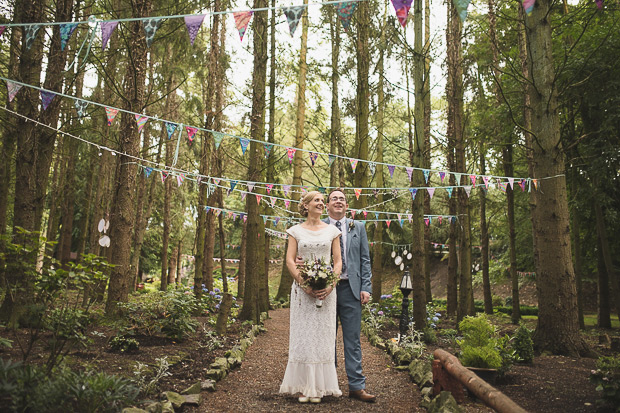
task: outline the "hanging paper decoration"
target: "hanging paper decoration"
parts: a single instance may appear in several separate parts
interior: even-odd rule
[[[291,185],[283,185],[283,189],[285,196],[288,196],[291,188]]]
[[[271,152],[274,145],[270,143],[263,143],[264,149],[264,155],[266,159],[269,158]]]
[[[179,174],[175,177],[177,178],[177,183],[179,187],[180,187],[183,182],[185,178],[185,174]]]
[[[205,208],[204,208],[207,214],[208,213],[209,213],[211,209],[211,207],[209,206],[205,206]]]
[[[507,183],[503,182],[499,180],[498,181],[498,186],[501,191],[505,193],[507,190]]]
[[[240,145],[242,150],[242,154],[244,155],[248,146],[250,142],[248,138],[239,138]]]
[[[215,146],[216,151],[219,147],[225,135],[223,133],[214,131],[213,130],[212,134],[214,138]]]
[[[424,177],[426,184],[428,184],[430,175],[430,170],[424,169],[423,172]]]
[[[221,180],[220,178],[211,178],[216,185],[220,185],[219,184]]]
[[[427,191],[429,195],[430,199],[432,199],[435,191],[435,188],[430,187],[426,189],[428,190]]]
[[[164,171],[160,171],[160,174],[162,183],[164,183],[165,180],[168,176],[168,172]]]
[[[286,209],[287,208],[288,209],[290,205],[290,201],[291,202],[289,199],[285,199],[284,201]]]
[[[525,191],[525,183],[526,183],[525,179],[521,179],[519,182],[519,184],[522,190],[522,192]]]
[[[296,148],[292,148],[286,147],[289,161],[289,164],[292,164],[295,154],[295,153],[297,149]]]
[[[243,41],[243,38],[249,23],[253,15],[253,11],[243,11],[239,12],[233,12],[234,19],[235,21],[235,25],[239,32],[240,40]]]
[[[193,45],[199,30],[206,15],[194,15],[192,16],[185,16],[184,18],[190,39],[190,42],[193,47]]]
[[[102,22],[101,24],[102,40],[102,50],[105,50],[106,47],[109,40],[109,39],[117,26],[119,22],[117,21],[110,21],[106,22]]]
[[[535,4],[535,0],[523,0],[523,7],[527,15],[531,15],[532,12]]]
[[[595,0],[596,3],[599,10],[601,10],[603,5],[603,0]],[[1,36],[1,31],[0,34]]]
[[[447,187],[445,188],[448,193],[448,197],[451,198],[453,190],[453,187]]]
[[[241,199],[244,200],[245,200],[247,193],[248,192],[242,191],[241,192]]]
[[[369,169],[371,173],[371,175],[374,175],[376,170],[376,163],[372,162],[370,162],[368,166],[369,166]]]
[[[536,190],[537,190],[538,184],[538,180],[536,179],[532,179],[532,181]]]
[[[186,126],[186,130],[188,134],[188,138],[191,144],[193,142],[195,134],[197,133],[198,129],[194,127]]]
[[[246,182],[247,189],[248,187],[249,192],[253,192],[253,190],[255,186],[255,182],[248,182],[247,184]]]
[[[78,117],[81,118],[85,116],[86,115],[85,111],[88,106],[89,102],[81,100],[76,99],[74,104],[75,106]]]
[[[463,188],[465,191],[469,199],[471,191],[472,187],[473,186],[464,186]]]
[[[288,7],[284,7],[283,12],[286,16],[289,27],[291,37],[293,37],[296,29],[303,15],[304,9],[305,11],[305,6],[292,6]]]
[[[147,47],[151,46],[156,32],[160,26],[163,20],[160,18],[152,18],[150,19],[146,19],[142,21],[146,37],[146,41]]]
[[[2,36],[2,35],[6,29],[7,27],[8,26],[0,25],[0,36]]]
[[[22,87],[22,85],[10,81],[6,81],[7,90],[8,94],[9,102],[11,102]]]
[[[272,207],[274,207],[276,202],[276,198],[274,197],[269,197],[270,202]]]
[[[144,170],[145,175],[148,179],[149,178],[151,173],[152,173],[153,169],[154,168],[148,167],[147,166]]]
[[[135,119],[138,126],[138,132],[140,133],[146,123],[147,123],[148,118],[149,117],[138,114],[135,114]]]
[[[391,221],[392,220],[387,220],[385,221],[388,228],[390,227]]]
[[[368,212],[369,211],[363,210],[362,212],[364,216],[364,218],[367,218]]]
[[[315,162],[318,156],[318,153],[314,152],[309,152],[309,156],[311,161],[312,166],[316,165],[315,164]]]
[[[352,14],[353,14],[357,6],[357,2],[344,2],[335,4],[337,14],[341,21],[342,26],[346,31],[349,28]]]
[[[357,211],[352,209],[351,212],[351,218],[354,219],[355,219],[356,212]]]
[[[244,223],[247,222],[247,215],[243,214],[242,220],[243,218]]]
[[[489,187],[489,177],[487,176],[482,176],[482,177],[484,184],[485,188],[488,189]]]
[[[354,192],[357,200],[359,200],[360,194],[361,196],[362,189],[360,188],[354,188]]]
[[[335,160],[337,156],[329,154],[331,155],[328,155],[329,166],[331,167],[331,166]]]
[[[405,168],[407,173],[407,174],[410,181],[411,183],[412,178],[413,168],[411,167],[407,167]]]
[[[454,177],[455,177],[455,181],[457,186],[460,185],[461,181],[461,179],[462,173],[453,173]]]
[[[217,208],[214,208],[214,215],[217,217],[221,214],[222,210]]]
[[[358,163],[358,159],[353,159],[349,158],[353,173],[355,173],[356,167]]]
[[[442,171],[440,173],[439,171],[440,180],[441,178],[441,183],[443,184],[445,176],[446,176],[446,173]]]
[[[393,178],[393,176],[395,169],[395,165],[388,165],[388,167],[389,173],[391,178]]]
[[[302,195],[305,195],[308,191],[308,187],[304,185],[304,186],[301,187],[302,193]]]
[[[470,174],[469,177],[472,183],[473,187],[475,187],[476,183],[476,175],[472,174]]]
[[[171,139],[178,125],[174,123],[166,122],[164,122],[165,127],[167,132],[168,138],[169,139]]]
[[[56,95],[54,92],[44,91],[40,91],[41,98],[42,102],[42,107],[45,111],[53,99]]]
[[[442,216],[439,216],[438,219],[440,226],[442,223]]]
[[[512,177],[508,178],[508,182],[511,189],[514,189],[514,178],[510,178]]]
[[[119,110],[118,109],[110,108],[106,107],[105,109],[107,117],[108,126],[111,126],[113,121]]]
[[[412,200],[416,200],[415,199],[417,192],[417,188],[409,188],[410,194],[411,192]]]
[[[411,6],[412,0],[392,0],[392,3],[396,12],[397,17],[402,27],[406,26],[407,19],[409,12]]]
[[[430,223],[430,222],[429,218],[425,217],[424,220],[425,225],[428,227]]]
[[[35,40],[40,27],[40,25],[36,24],[29,24],[31,25],[26,25],[24,26],[25,32],[25,40],[26,50],[30,49],[33,44]]]
[[[410,223],[412,222],[412,214],[407,214],[407,218]]]
[[[255,195],[257,203],[258,204],[260,204],[261,198],[262,200],[262,195],[257,194]]]
[[[467,10],[469,3],[470,5],[470,0],[454,0],[454,4],[458,14],[461,21],[462,22],[464,22],[467,16]]]
[[[237,180],[231,180],[230,183],[230,191],[233,191],[238,182]]]
[[[324,187],[318,187],[318,191],[322,194],[326,194],[326,188]]]
[[[72,34],[77,27],[79,23],[63,23],[65,24],[60,24],[60,32],[61,46],[61,50],[65,51],[64,50]]]
[[[272,189],[274,184],[266,184],[267,193],[270,194],[270,193]]]

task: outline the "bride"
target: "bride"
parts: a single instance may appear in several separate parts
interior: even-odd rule
[[[338,396],[342,394],[339,388],[335,363],[336,315],[336,294],[335,285],[330,285],[322,290],[313,290],[309,287],[301,288],[302,278],[295,262],[298,256],[305,260],[311,258],[324,258],[327,263],[333,260],[333,271],[339,276],[342,267],[339,237],[342,233],[336,227],[321,221],[320,217],[325,207],[323,195],[316,190],[305,194],[299,205],[300,214],[307,219],[303,222],[288,229],[289,238],[286,259],[287,268],[295,280],[291,289],[290,314],[289,359],[279,393],[301,394],[299,402],[304,403],[308,402],[319,403],[322,397],[330,395]],[[321,308],[316,306],[316,299],[324,300]]]

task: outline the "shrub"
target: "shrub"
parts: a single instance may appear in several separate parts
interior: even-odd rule
[[[498,350],[489,345],[480,347],[468,346],[462,347],[461,360],[464,365],[470,367],[496,369],[500,369],[502,364],[502,360]]]
[[[606,405],[615,406],[616,412],[620,411],[620,381],[620,355],[614,355],[616,356],[603,357],[599,358],[596,365],[596,370],[591,371],[590,379],[596,386],[596,390],[601,393],[601,399],[596,402],[600,405]]]
[[[493,295],[492,298],[492,305],[493,307],[497,307],[504,306],[504,300],[502,297],[495,295]]]
[[[495,328],[483,313],[475,317],[465,317],[459,324],[459,328],[463,335],[463,340],[456,340],[461,348],[461,361],[465,366],[482,368],[497,369],[500,374],[504,374],[511,366],[515,358],[515,351],[510,348],[510,344],[511,338],[508,336],[498,337]]]
[[[117,352],[122,352],[120,353],[126,352],[130,353],[131,352],[137,352],[139,349],[139,343],[136,339],[119,335],[117,335],[110,340],[109,345],[111,350]]]
[[[426,347],[424,340],[424,333],[421,331],[415,329],[415,324],[410,322],[409,327],[407,334],[402,336],[398,345],[403,349],[410,355],[412,360],[420,358],[424,354]]]
[[[135,368],[133,381],[142,395],[147,396],[153,393],[157,388],[159,381],[164,377],[172,375],[168,370],[170,365],[166,356],[162,358],[157,358],[156,361],[157,365],[155,370],[149,380],[150,372],[148,366],[140,362],[137,362]]]
[[[522,323],[518,329],[517,329],[514,337],[513,346],[519,361],[526,363],[532,363],[534,356],[534,346],[532,338],[532,332]]]

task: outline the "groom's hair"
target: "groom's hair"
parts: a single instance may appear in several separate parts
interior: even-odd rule
[[[331,199],[331,195],[335,192],[341,192],[344,196],[346,201],[346,195],[344,191],[344,189],[340,188],[335,188],[330,191],[327,199],[327,203],[329,203]]]

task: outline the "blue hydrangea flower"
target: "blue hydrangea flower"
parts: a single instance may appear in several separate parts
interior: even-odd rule
[[[215,286],[214,291],[217,293],[221,292],[220,291],[220,289],[216,287]]]

